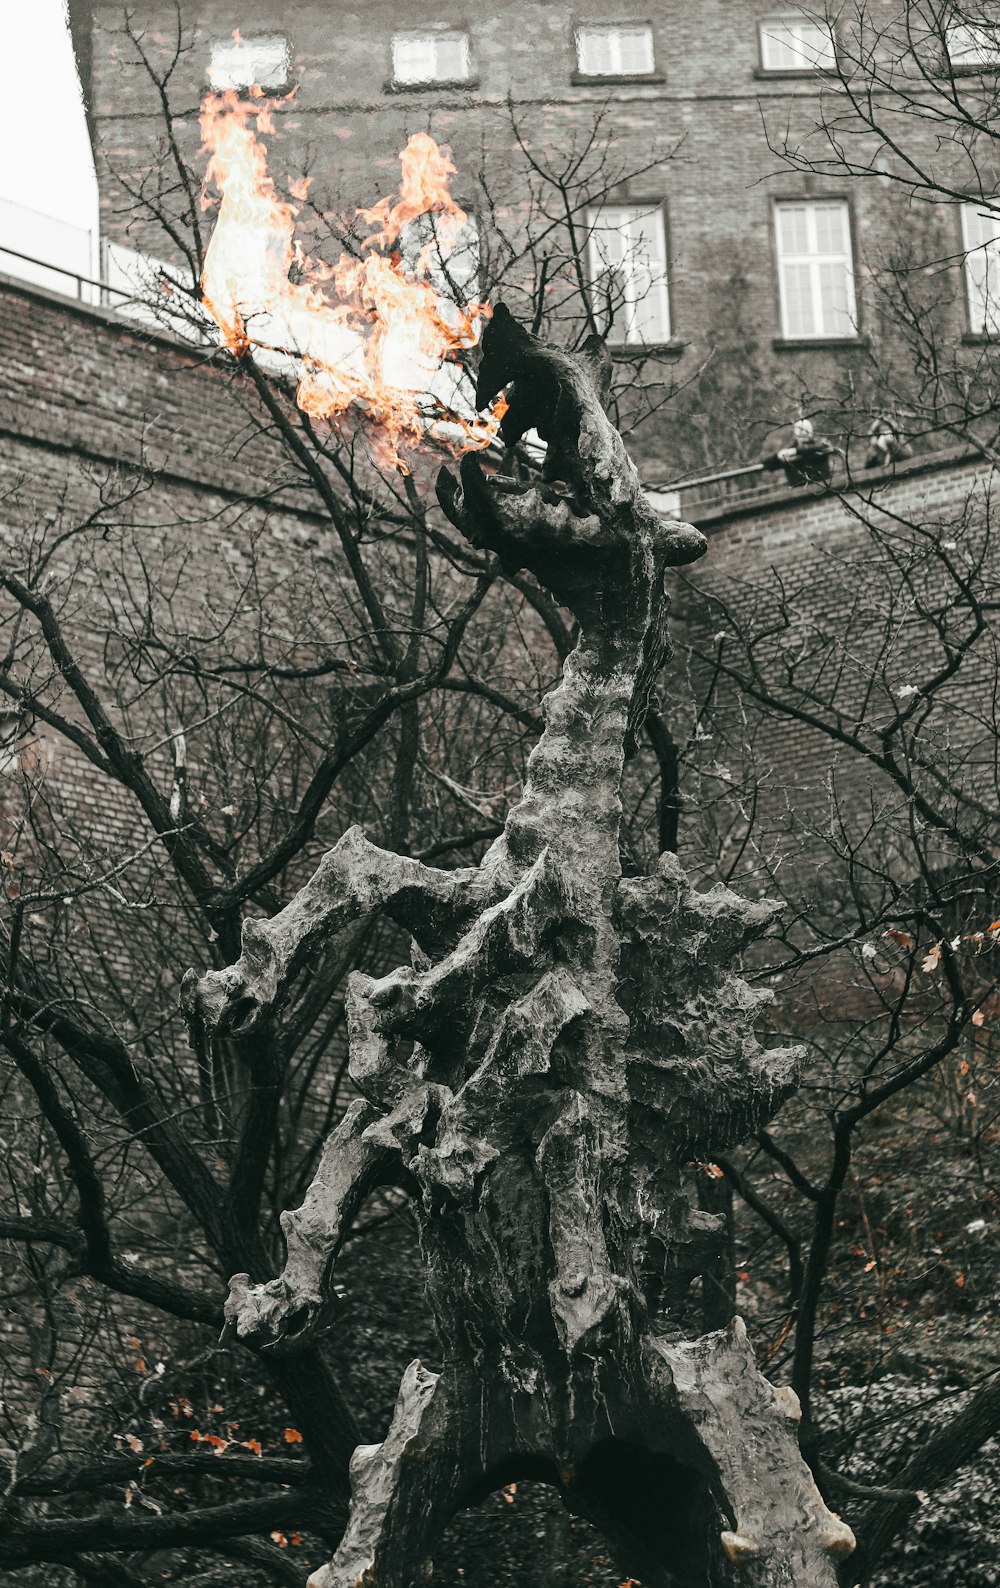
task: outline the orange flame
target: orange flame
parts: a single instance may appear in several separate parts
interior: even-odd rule
[[[212,184],[222,196],[202,275],[202,297],[226,345],[239,358],[256,348],[290,356],[298,374],[297,403],[310,416],[333,419],[356,404],[383,433],[385,455],[402,467],[398,443],[434,434],[444,440],[458,432],[467,445],[486,446],[494,437],[505,405],[500,398],[491,417],[480,421],[459,395],[460,373],[454,366],[454,354],[474,346],[491,308],[480,301],[457,302],[433,283],[434,264],[447,263],[469,219],[448,190],[456,167],[428,134],[414,134],[400,156],[402,174],[398,196],[357,212],[362,221],[377,228],[365,238],[357,255],[342,255],[333,266],[307,258],[295,236],[298,204],[280,196],[268,171],[266,148],[259,135],[274,132],[272,104],[257,94],[245,99],[232,90],[204,97],[200,127],[209,156],[202,204],[212,204],[207,188]],[[402,256],[406,228],[423,216],[433,216],[433,233],[408,263]],[[309,181],[301,180],[289,189],[301,204]]]

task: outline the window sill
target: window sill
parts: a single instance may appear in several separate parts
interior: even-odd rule
[[[859,335],[854,337],[774,338],[771,347],[776,351],[804,351],[814,349],[832,350],[867,349],[869,345],[868,338]]]
[[[260,85],[256,84],[225,88],[211,88],[211,92],[216,94],[233,93],[242,101],[250,102],[262,98],[268,99],[273,98],[277,99],[285,97],[291,92],[294,86],[293,78],[289,77],[279,84]]]
[[[938,75],[946,80],[951,77],[960,78],[1000,74],[1000,58],[991,62],[944,65]]]
[[[983,346],[1000,343],[1000,330],[992,333],[988,332],[964,332],[961,338],[962,344],[968,346]]]
[[[643,343],[607,343],[608,350],[616,361],[625,361],[647,357],[670,358],[680,357],[688,346],[687,342],[676,338],[672,338],[665,342]]]
[[[770,69],[759,67],[754,67],[753,76],[756,80],[814,80],[834,70],[832,66],[828,68],[814,67],[808,67],[784,69]]]
[[[666,80],[665,75],[659,72],[647,73],[630,73],[592,74],[573,71],[570,79],[572,86],[605,86],[618,84],[633,85],[664,85]]]
[[[400,82],[390,79],[384,85],[384,93],[391,94],[424,93],[444,88],[455,90],[459,89],[474,90],[480,86],[480,79],[476,76],[464,78],[436,79],[418,82]]]

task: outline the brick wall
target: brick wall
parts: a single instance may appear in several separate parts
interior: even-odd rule
[[[832,850],[849,836],[873,864],[912,882],[915,850],[906,837],[912,802],[862,751],[883,749],[877,733],[913,702],[914,724],[888,743],[916,792],[927,791],[935,808],[968,834],[983,827],[976,810],[996,808],[995,713],[999,672],[995,637],[987,619],[966,651],[962,645],[977,627],[973,605],[998,599],[998,566],[993,533],[997,475],[991,463],[963,451],[901,465],[895,473],[828,492],[818,487],[780,493],[755,504],[702,510],[692,515],[709,536],[709,553],[677,591],[675,701],[685,699],[684,670],[689,667],[695,701],[705,699],[716,657],[723,656],[751,688],[722,677],[705,718],[709,736],[693,747],[692,761],[702,770],[701,799],[732,812],[728,780],[742,792],[744,812],[753,809],[759,843],[811,881],[805,893],[822,891],[824,865],[847,886]],[[787,710],[764,709],[755,698],[749,646],[771,691]],[[932,856],[936,845],[933,826],[916,806],[922,847]],[[943,865],[959,852],[943,830],[939,854]],[[690,842],[706,842],[691,825]]]
[[[28,520],[71,523],[94,511],[115,469],[144,484],[126,511],[135,531],[189,544],[186,575],[195,590],[226,568],[237,581],[245,573],[248,548],[265,538],[276,579],[298,547],[314,547],[326,521],[313,510],[276,442],[258,428],[262,416],[212,357],[163,337],[137,330],[108,312],[73,303],[33,287],[3,280],[0,284],[0,333],[5,374],[0,389],[0,478],[8,536]],[[741,606],[756,586],[772,588],[778,578],[795,587],[805,610],[829,622],[830,558],[845,562],[864,553],[868,524],[884,521],[886,513],[919,523],[939,538],[958,534],[975,498],[988,499],[994,475],[984,462],[956,453],[902,464],[895,474],[828,494],[817,488],[775,492],[731,506],[682,498],[682,511],[709,534],[710,553],[678,600],[677,626],[719,627],[695,593],[721,595]],[[773,727],[769,752],[791,779],[817,789],[829,764],[829,744],[801,726]]]
[[[170,735],[182,725],[188,742],[188,813],[247,866],[272,850],[330,745],[349,741],[386,685],[357,586],[347,575],[340,542],[310,483],[277,444],[253,392],[210,355],[37,288],[0,279],[0,536],[9,566],[43,582],[85,676],[93,680],[112,721],[145,758],[164,799],[172,783]],[[71,735],[36,717],[21,758],[32,783],[30,823],[17,779],[0,777],[0,847],[19,879],[69,868],[42,888],[48,901],[29,937],[57,933],[60,956],[77,965],[81,985],[98,961],[127,989],[144,989],[143,1004],[176,1012],[176,975],[188,963],[206,963],[211,953],[204,941],[163,949],[163,932],[175,939],[203,931],[199,913],[181,908],[182,891],[136,802],[90,763]],[[376,840],[386,837],[399,718],[393,718],[349,762],[279,890],[287,893],[349,824],[361,822]],[[524,646],[532,621],[509,590],[498,586],[465,630],[459,670],[489,678],[533,710],[555,663],[544,642],[526,669]],[[482,729],[477,768],[485,788],[517,787],[519,728],[493,734],[493,708],[458,690],[435,694],[422,713],[424,757],[467,777],[461,746]],[[41,639],[39,624],[0,601],[0,625],[22,684],[71,726],[83,722],[80,708]],[[413,545],[378,533],[360,496],[352,525],[388,620],[406,634],[413,600]],[[469,594],[468,580],[434,553],[428,623],[441,634]],[[428,776],[415,821],[428,827],[427,843],[461,837],[469,823]],[[429,451],[414,469],[419,491],[429,499],[440,456]],[[330,468],[340,500],[348,494]]]
[[[213,362],[210,350],[190,349],[166,337],[143,331],[111,312],[72,302],[8,278],[0,278],[0,326],[4,341],[2,386],[0,390],[0,431],[10,440],[73,452],[92,461],[146,467],[202,490],[210,487],[242,499],[255,493],[264,482],[272,483],[281,453],[258,434],[249,450],[238,445],[262,416],[246,409],[246,390],[235,393],[221,365]]]
[[[157,684],[157,666],[168,668],[169,655],[151,650],[135,672],[145,622],[165,645],[224,661],[253,654],[257,627],[288,640],[289,661],[317,654],[335,633],[336,571],[315,578],[316,559],[326,555],[330,527],[268,433],[253,399],[205,354],[123,324],[110,314],[11,281],[0,281],[0,533],[9,566],[35,580],[46,558],[46,589],[84,674],[93,681],[113,722],[147,758],[164,798],[172,785],[170,735],[180,723],[189,733],[191,815],[208,814],[218,826],[218,808],[245,797],[248,745],[226,742],[227,713],[195,677]],[[95,768],[72,738],[37,720],[31,738],[22,743],[22,762],[31,779],[34,837],[52,840],[48,856],[18,826],[25,807],[17,779],[0,776],[3,851],[14,851],[16,870],[50,872],[56,855],[69,869],[38,916],[35,933],[55,932],[63,953],[93,973],[95,953],[131,986],[152,989],[184,966],[183,952],[169,966],[155,944],[165,918],[148,901],[165,898],[168,917],[176,917],[176,892],[159,845],[149,849],[150,825],[131,796]],[[23,683],[72,724],[84,719],[30,621],[13,624],[11,604],[3,601],[0,623]],[[291,757],[294,734],[275,719],[261,733],[263,843],[277,812],[266,778]],[[106,874],[114,884],[86,892],[86,905],[69,903],[78,888]],[[328,682],[312,703],[319,726],[333,694]],[[288,771],[290,791],[309,771],[304,758]],[[125,871],[115,871],[130,853],[140,856]]]

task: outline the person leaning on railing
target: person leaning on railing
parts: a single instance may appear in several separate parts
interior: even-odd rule
[[[887,468],[911,456],[911,450],[899,434],[893,421],[878,416],[872,423],[868,431],[869,441],[869,450],[864,465],[866,469]]]
[[[807,419],[798,419],[793,424],[793,443],[762,459],[761,465],[765,470],[774,471],[783,469],[789,484],[796,487],[814,483],[828,483],[831,477],[834,448],[827,439],[815,436],[812,422]]]

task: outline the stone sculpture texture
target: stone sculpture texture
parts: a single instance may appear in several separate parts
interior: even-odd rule
[[[711,1262],[720,1222],[691,1204],[684,1166],[744,1138],[767,1121],[796,1085],[797,1051],[761,1047],[752,1028],[763,998],[730,968],[734,956],[773,921],[775,906],[743,900],[722,886],[696,893],[669,852],[650,875],[623,878],[619,857],[620,777],[667,649],[664,571],[704,554],[700,532],[656,516],[605,408],[610,362],[597,337],[573,358],[525,333],[501,305],[485,333],[477,397],[482,404],[507,387],[506,441],[534,426],[549,446],[540,484],[484,475],[474,454],[462,459],[460,483],[445,469],[437,485],[443,511],[472,544],[495,551],[506,570],[528,569],[579,621],[579,639],[544,707],[545,731],[530,757],[523,797],[479,867],[442,871],[376,848],[356,828],[346,833],[291,904],[270,920],[246,923],[241,961],[200,979],[189,996],[202,1031],[238,1033],[277,1012],[299,969],[325,938],[377,910],[412,934],[413,962],[377,980],[356,973],[348,990],[351,1073],[358,1096],[329,1139],[303,1207],[282,1216],[288,1258],[281,1276],[263,1285],[235,1276],[226,1309],[231,1329],[264,1349],[289,1350],[330,1320],[334,1261],[355,1209],[381,1183],[411,1194],[445,1366],[436,1374],[415,1361],[405,1373],[386,1439],[354,1453],[350,1521],[332,1562],[310,1578],[312,1588],[405,1588],[429,1575],[436,1541],[456,1509],[519,1477],[555,1483],[566,1505],[603,1529],[623,1570],[649,1588],[743,1582],[750,1588],[832,1588],[854,1535],[825,1505],[796,1446],[796,1397],[761,1377],[742,1322],[692,1340],[675,1323],[679,1298]]]

